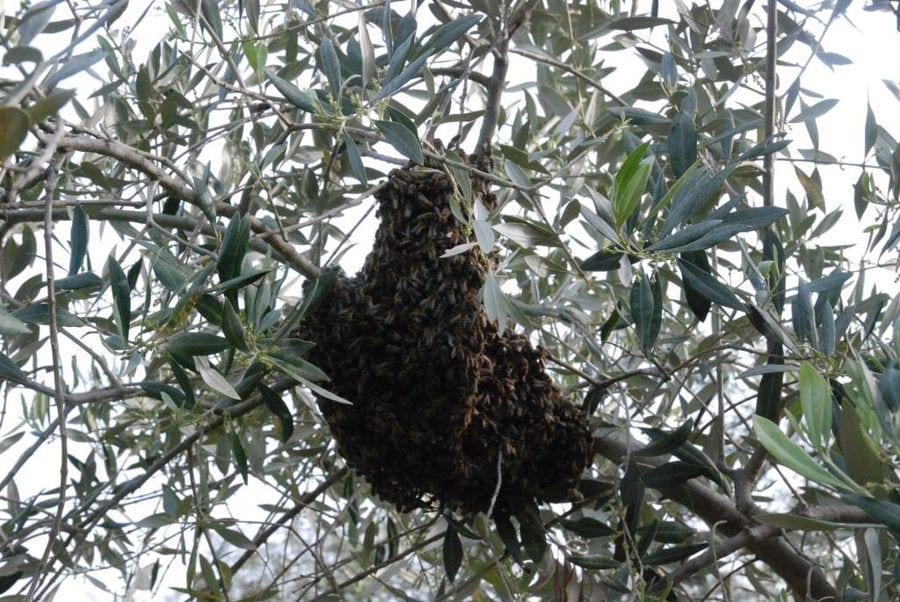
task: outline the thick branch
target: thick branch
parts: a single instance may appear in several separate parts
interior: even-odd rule
[[[661,494],[685,507],[728,537],[736,537],[748,529],[752,535],[734,541],[742,543],[786,582],[795,595],[802,599],[809,595],[816,599],[839,601],[841,597],[834,587],[829,583],[821,569],[812,561],[801,554],[781,535],[759,541],[758,537],[768,534],[766,529],[753,530],[758,526],[751,518],[740,512],[731,499],[711,490],[693,478],[680,486],[660,490]],[[595,439],[595,451],[614,462],[619,463],[632,452],[628,444],[620,440],[614,435]]]
[[[692,558],[667,575],[667,581],[676,584],[682,582],[706,567],[725,558],[735,552],[752,544],[758,543],[780,534],[780,528],[760,524],[747,529],[710,547],[701,554]]]

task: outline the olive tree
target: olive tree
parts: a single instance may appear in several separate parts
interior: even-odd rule
[[[868,107],[863,130],[836,141],[818,127],[841,98],[840,74],[855,67],[829,32],[858,8],[843,0],[807,8],[786,1],[650,2],[527,0],[486,1],[168,0],[153,3],[29,1],[3,15],[0,90],[0,350],[1,588],[14,599],[50,599],[55,592],[83,591],[118,599],[288,600],[313,598],[640,599],[888,599],[898,595],[900,520],[900,377],[896,269],[900,236],[900,147],[895,139],[898,85],[886,81],[890,106]],[[527,503],[506,503],[514,454],[522,479],[529,479],[527,445],[494,455],[471,452],[455,484],[467,492],[465,474],[497,474],[496,489],[478,500],[447,500],[425,485],[396,505],[377,475],[453,448],[478,412],[466,405],[465,424],[425,443],[415,428],[392,437],[357,419],[363,449],[339,440],[335,415],[351,420],[368,402],[354,372],[318,364],[327,326],[342,325],[343,356],[365,370],[384,359],[354,343],[372,335],[366,321],[344,322],[335,295],[374,244],[367,269],[375,269],[390,231],[384,192],[397,177],[430,178],[444,193],[445,213],[409,208],[405,217],[454,224],[453,239],[427,266],[469,261],[478,276],[461,295],[390,319],[429,321],[430,337],[454,344],[449,311],[471,312],[502,348],[513,373],[552,397],[548,429],[570,420],[590,436],[589,454],[542,452],[542,475],[558,469],[562,487],[527,489]],[[386,363],[367,387],[389,387],[409,366]],[[808,82],[810,64],[832,68],[835,80]],[[441,417],[427,397],[402,412]],[[497,438],[510,443],[513,422],[499,422]],[[530,394],[501,400],[512,409],[533,401]],[[436,230],[423,229],[417,244],[433,244]],[[423,382],[441,366],[420,362]],[[417,283],[398,277],[397,294]],[[360,453],[380,462],[361,469]],[[498,355],[478,359],[495,370]]]

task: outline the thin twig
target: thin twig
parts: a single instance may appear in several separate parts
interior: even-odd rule
[[[777,0],[769,0],[767,7],[767,34],[766,49],[764,139],[769,139],[774,135],[775,125],[775,95],[777,83],[776,74],[777,50],[776,46],[777,26]],[[753,453],[741,471],[740,477],[748,482],[748,487],[752,487],[761,472],[767,457],[761,445],[757,442]],[[764,206],[774,206],[774,153],[769,153],[764,156],[763,163],[762,190]],[[772,339],[767,341],[767,350],[769,358],[783,355],[783,349],[781,343]]]
[[[774,135],[775,125],[775,100],[777,83],[776,74],[776,68],[777,50],[776,46],[777,26],[777,0],[769,0],[767,11],[767,25],[766,29],[767,35],[765,69],[765,92],[764,139],[768,140]],[[763,206],[774,206],[774,153],[767,153],[763,159],[763,173],[762,177],[763,195]]]
[[[502,447],[498,451],[496,464],[497,482],[491,498],[488,510],[485,516],[492,516],[494,508],[502,486],[502,457],[503,459]]]
[[[230,568],[231,574],[236,574],[239,569],[256,554],[256,550],[263,544],[275,533],[286,524],[293,520],[300,512],[306,508],[327,489],[344,478],[348,472],[348,468],[344,467],[336,471],[313,490],[303,495],[290,510],[286,512],[276,521],[262,528],[253,539],[255,549],[245,551],[241,556]]]
[[[49,567],[52,550],[59,536],[65,507],[68,476],[68,439],[64,417],[68,413],[63,393],[63,379],[60,358],[59,333],[53,254],[53,213],[51,200],[57,179],[57,168],[58,158],[54,157],[58,143],[65,133],[61,123],[55,134],[47,141],[47,145],[37,163],[48,164],[49,175],[46,182],[45,194],[47,201],[44,218],[44,247],[48,297],[48,305],[49,317],[48,321],[53,383],[53,396],[56,406],[58,418],[60,465],[60,478],[58,501],[54,518],[47,535],[47,541],[36,573],[32,579],[26,597],[26,601],[32,601],[41,581],[41,577]]]

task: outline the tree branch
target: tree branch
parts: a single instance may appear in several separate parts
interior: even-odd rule
[[[264,255],[270,250],[279,256],[289,265],[308,278],[316,278],[320,272],[319,268],[302,255],[276,231],[269,229],[261,220],[251,217],[250,222],[251,229],[257,236],[251,239],[250,247]],[[149,217],[157,225],[189,232],[198,230],[205,235],[216,236],[224,232],[224,225],[211,224],[189,216],[178,216],[154,213]],[[147,211],[142,211],[112,208],[103,208],[91,212],[91,216],[99,220],[128,222],[145,224],[148,220]],[[5,227],[18,223],[34,222],[40,220],[41,210],[36,208],[12,208],[0,206],[0,212]],[[236,207],[223,203],[216,203],[216,209],[219,214],[229,217],[238,212]],[[66,209],[53,209],[53,218],[56,222],[70,219]]]
[[[266,542],[277,531],[296,517],[302,510],[306,508],[324,491],[345,477],[349,471],[347,467],[342,467],[327,478],[313,490],[303,495],[290,510],[286,512],[276,521],[262,528],[252,540],[256,549]],[[249,560],[257,553],[255,549],[245,551],[241,556],[230,568],[230,573],[235,574]]]
[[[203,207],[203,201],[193,189],[168,174],[157,165],[155,157],[122,143],[113,140],[82,135],[68,135],[59,142],[59,150],[90,152],[113,158],[143,173],[159,183],[169,193],[194,205]],[[308,278],[316,278],[320,272],[319,268],[297,252],[290,243],[282,238],[279,233],[269,230],[259,219],[251,217],[250,223],[252,232],[263,235],[269,245],[297,270]],[[239,208],[223,202],[213,202],[216,213],[230,218]]]
[[[741,542],[785,581],[794,594],[803,599],[808,595],[816,599],[840,601],[841,597],[835,588],[827,580],[821,569],[812,561],[796,551],[782,535],[760,540],[756,538],[768,534],[765,529],[752,530],[758,526],[751,518],[740,512],[731,499],[711,490],[694,478],[679,486],[660,490],[662,496],[677,502],[711,525],[717,525],[717,529],[729,537],[735,537],[747,530],[751,530],[751,535],[734,541]],[[622,441],[615,434],[595,439],[595,451],[613,462],[619,463],[633,452],[628,443]]]
[[[57,181],[58,160],[55,156],[58,142],[62,138],[64,131],[61,123],[44,149],[36,164],[47,163],[49,172],[45,185],[46,204],[44,214],[44,247],[49,317],[48,321],[53,385],[52,398],[55,402],[58,419],[60,466],[58,499],[51,526],[47,535],[47,540],[36,573],[32,579],[25,598],[29,602],[34,600],[34,595],[50,564],[51,553],[60,534],[65,508],[68,474],[68,438],[64,417],[68,412],[63,393],[64,386],[60,356],[59,333],[53,254],[54,247],[52,205],[53,191]],[[57,549],[56,556],[62,552]]]
[[[760,524],[749,528],[731,537],[712,545],[701,554],[692,558],[667,575],[666,581],[661,581],[657,588],[661,587],[666,583],[677,584],[687,579],[708,566],[722,560],[731,554],[743,548],[776,536],[780,534],[780,528],[768,525]]]

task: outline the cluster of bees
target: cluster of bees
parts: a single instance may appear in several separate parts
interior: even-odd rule
[[[322,399],[319,404],[341,453],[351,467],[364,476],[376,494],[404,511],[439,506],[466,513],[496,510],[514,514],[540,497],[543,490],[573,485],[592,458],[592,442],[585,415],[563,397],[544,370],[545,350],[533,347],[526,337],[498,327],[488,320],[478,296],[488,269],[488,258],[475,247],[461,254],[441,257],[448,250],[469,240],[469,226],[455,216],[451,206],[454,188],[450,179],[440,171],[420,167],[395,170],[376,195],[380,220],[373,249],[357,277],[338,276],[330,294],[304,322],[302,336],[317,343],[309,358],[331,376],[333,391],[354,403],[348,406]],[[482,191],[487,205],[493,198]]]

